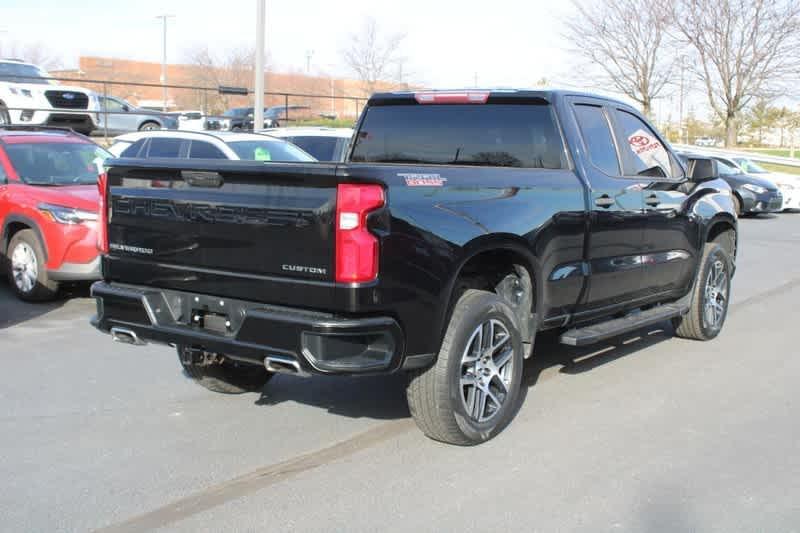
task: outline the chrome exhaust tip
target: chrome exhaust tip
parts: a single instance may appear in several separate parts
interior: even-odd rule
[[[138,346],[142,346],[148,344],[140,339],[139,339],[135,332],[131,330],[123,328],[114,327],[109,330],[113,340],[116,342]]]
[[[302,369],[298,361],[291,357],[276,355],[269,355],[264,360],[265,368],[270,372],[288,374],[303,377],[308,377],[311,375]]]

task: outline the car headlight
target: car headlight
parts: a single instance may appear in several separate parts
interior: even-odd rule
[[[30,89],[21,89],[14,87],[9,87],[9,92],[14,95],[22,96],[30,98],[34,97]]]
[[[38,205],[38,208],[41,212],[55,221],[64,224],[79,224],[84,222],[95,221],[99,220],[97,212],[91,212],[73,208],[44,203]]]
[[[767,189],[763,187],[757,185],[751,184],[744,184],[743,187],[744,188],[748,190],[757,194],[763,194],[767,192]]]

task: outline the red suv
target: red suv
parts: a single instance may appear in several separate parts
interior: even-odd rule
[[[84,136],[69,131],[36,129],[7,126],[0,128],[0,259],[4,259],[12,288],[23,300],[45,300],[55,297],[60,282],[100,279],[99,259],[97,244],[97,217],[99,199],[97,181],[105,160],[111,154]]]

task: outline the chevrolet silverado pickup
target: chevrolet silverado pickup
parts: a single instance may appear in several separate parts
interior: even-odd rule
[[[116,159],[101,180],[100,240],[103,278],[92,287],[98,310],[92,324],[124,344],[159,343],[175,347],[186,374],[212,391],[231,393],[260,390],[275,373],[344,375],[407,372],[407,401],[420,430],[433,439],[461,445],[478,444],[498,434],[514,417],[519,401],[524,358],[536,357],[536,332],[557,329],[564,345],[584,346],[670,320],[678,337],[707,340],[718,336],[726,317],[737,248],[737,219],[729,185],[719,178],[715,160],[698,157],[682,160],[639,112],[619,100],[565,91],[473,90],[374,94],[361,115],[344,163],[289,163],[210,160]]]

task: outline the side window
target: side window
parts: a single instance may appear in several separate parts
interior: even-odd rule
[[[189,154],[189,158],[216,159],[227,159],[224,153],[212,144],[208,142],[200,141],[192,141]]]
[[[119,157],[130,158],[134,158],[139,157],[143,147],[147,141],[146,137],[137,141],[126,148],[121,152]]]
[[[2,163],[0,163],[0,185],[7,184],[8,182],[8,177],[3,167]]]
[[[683,176],[683,172],[679,164],[664,146],[650,127],[638,117],[624,110],[616,110],[616,117],[621,137],[620,141],[624,173],[627,176],[641,176],[679,178]]]
[[[576,104],[574,107],[577,120],[592,163],[606,174],[616,176],[620,176],[620,168],[616,149],[613,140],[610,126],[602,107],[592,105]]]
[[[111,112],[119,112],[123,111],[123,107],[121,103],[115,100],[108,98],[104,98],[103,101],[105,105],[107,110]]]
[[[180,158],[181,148],[184,141],[182,139],[168,138],[151,138],[147,158]]]

